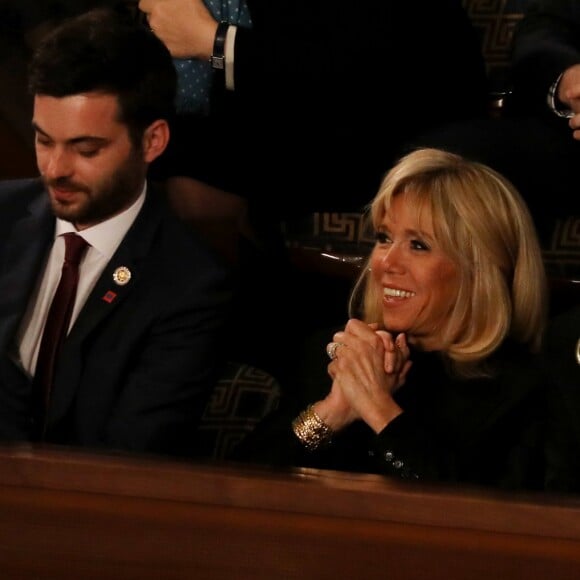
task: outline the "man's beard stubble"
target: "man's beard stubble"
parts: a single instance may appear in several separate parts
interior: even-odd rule
[[[60,178],[53,180],[43,179],[45,186],[65,190],[77,192],[77,196],[72,203],[62,203],[50,198],[52,210],[56,217],[75,224],[92,225],[103,222],[127,209],[137,198],[141,192],[144,174],[141,152],[134,150],[124,163],[105,179],[94,185],[77,183],[67,178]]]

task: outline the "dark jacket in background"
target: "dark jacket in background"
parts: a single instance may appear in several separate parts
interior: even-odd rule
[[[580,3],[575,0],[530,0],[524,17],[514,32],[512,60],[515,104],[521,110],[554,114],[549,109],[547,103],[547,95],[550,87],[564,70],[573,65],[580,63]]]
[[[450,121],[485,115],[487,96],[487,80],[478,37],[459,0],[425,0],[344,2],[333,0],[247,0],[254,28],[238,28],[235,49],[235,91],[224,95],[223,82],[219,82],[210,118],[177,118],[172,145],[174,159],[162,172],[172,175],[189,175],[252,200],[255,212],[264,214],[266,221],[321,210],[360,210],[375,194],[381,179],[409,140],[420,133]]]

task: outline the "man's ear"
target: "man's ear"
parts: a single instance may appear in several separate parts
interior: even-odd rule
[[[150,163],[155,159],[161,155],[166,148],[168,144],[170,136],[170,132],[167,120],[159,119],[150,124],[146,129],[143,135],[143,154],[145,162]]]

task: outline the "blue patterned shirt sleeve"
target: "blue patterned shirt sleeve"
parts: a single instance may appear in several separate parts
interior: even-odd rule
[[[178,112],[207,114],[209,110],[211,86],[215,72],[212,68],[210,63],[196,59],[180,59],[174,58],[174,64],[177,71],[178,81],[176,107]],[[251,18],[245,0],[203,0],[216,20],[227,22],[231,24],[248,28],[252,26]]]

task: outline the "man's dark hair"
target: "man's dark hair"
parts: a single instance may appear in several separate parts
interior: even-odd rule
[[[177,78],[171,55],[163,43],[145,26],[139,23],[124,10],[109,8],[98,8],[65,20],[44,37],[36,49],[29,65],[28,88],[31,95],[41,95],[61,97],[90,92],[100,92],[117,96],[119,101],[120,121],[127,125],[134,146],[140,145],[143,132],[153,121],[161,118],[169,120],[173,113],[176,90]]]

